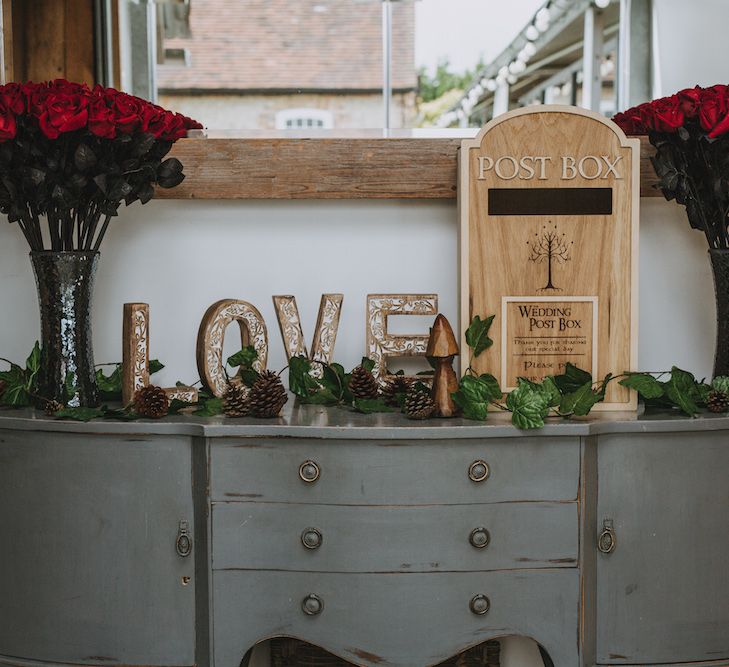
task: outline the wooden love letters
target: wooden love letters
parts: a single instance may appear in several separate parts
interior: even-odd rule
[[[226,331],[229,325],[237,323],[240,330],[241,346],[253,345],[258,355],[253,368],[260,372],[266,369],[268,357],[268,333],[265,321],[259,310],[249,302],[226,298],[211,305],[203,316],[198,333],[196,359],[201,382],[205,388],[218,398],[224,396],[228,383],[223,352]],[[424,356],[428,342],[428,335],[395,335],[387,333],[387,318],[391,315],[437,315],[437,294],[381,294],[367,296],[366,353],[376,361],[375,374],[383,380],[386,372],[386,358],[392,356]],[[339,325],[343,300],[343,294],[324,294],[321,298],[319,312],[310,355],[307,350],[295,296],[277,295],[273,299],[287,358],[303,355],[318,363],[312,370],[313,374],[321,373],[321,364],[331,363]],[[124,303],[122,380],[124,404],[129,403],[137,390],[149,384],[149,326],[150,308],[145,303]],[[192,403],[198,399],[198,391],[192,387],[180,386],[165,390],[170,398]]]
[[[534,380],[562,373],[568,361],[592,374],[595,379],[637,368],[637,289],[639,172],[639,139],[628,139],[614,123],[595,113],[570,107],[549,106],[520,109],[503,115],[486,125],[475,138],[461,143],[459,185],[461,269],[461,328],[463,332],[473,317],[496,314],[492,331],[494,346],[471,362],[475,372],[495,374],[505,392],[516,386],[518,376]],[[632,410],[638,405],[635,394],[616,383],[610,383],[605,402],[595,409]],[[468,364],[468,355],[462,355],[462,371]]]

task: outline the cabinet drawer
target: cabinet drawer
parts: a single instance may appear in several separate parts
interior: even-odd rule
[[[213,572],[215,662],[217,667],[237,667],[248,648],[262,639],[279,635],[296,637],[320,646],[358,665],[402,667],[433,665],[473,645],[494,637],[516,634],[532,637],[543,644],[558,667],[578,667],[576,632],[578,626],[579,582],[577,571],[564,569],[521,572],[410,574],[308,574],[285,572]],[[313,593],[324,605],[318,615],[307,615],[302,608],[302,601]],[[471,599],[478,595],[486,595],[491,607],[486,614],[477,615],[470,610]]]
[[[211,495],[213,500],[247,500],[326,504],[446,504],[552,500],[576,500],[579,481],[580,455],[579,438],[522,437],[518,440],[408,441],[372,441],[274,440],[228,439],[211,442]],[[486,461],[490,475],[483,481],[476,482],[469,479],[469,468],[475,461]],[[305,482],[300,475],[300,466],[307,461],[315,462],[318,473],[315,481]],[[313,473],[311,466],[305,473]]]
[[[576,503],[514,503],[410,507],[299,505],[232,502],[213,504],[213,569],[264,569],[343,572],[385,572],[472,571],[520,568],[575,567],[578,549],[578,515]]]

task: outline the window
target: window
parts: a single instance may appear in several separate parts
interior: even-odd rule
[[[276,129],[293,129],[308,128],[331,129],[333,126],[333,116],[332,112],[326,110],[310,108],[295,108],[293,109],[287,109],[276,113],[275,125]]]

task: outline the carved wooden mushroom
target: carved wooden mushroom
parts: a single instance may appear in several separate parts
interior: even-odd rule
[[[458,390],[458,378],[452,366],[454,357],[459,353],[459,347],[452,329],[448,321],[443,315],[439,313],[431,330],[426,352],[426,356],[432,358],[436,365],[432,389],[432,396],[436,406],[435,416],[450,417],[456,415],[457,409],[450,394]]]

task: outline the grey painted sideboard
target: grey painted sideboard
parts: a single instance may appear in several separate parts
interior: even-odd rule
[[[729,418],[603,415],[572,423],[554,423],[535,433],[518,432],[499,414],[485,425],[455,419],[412,424],[399,415],[360,416],[343,410],[293,406],[277,421],[171,418],[158,422],[61,423],[30,412],[0,412],[0,665],[26,666],[55,664],[238,667],[251,646],[275,635],[301,638],[366,667],[426,667],[488,639],[512,635],[531,636],[543,646],[557,667],[604,665],[729,665]]]

